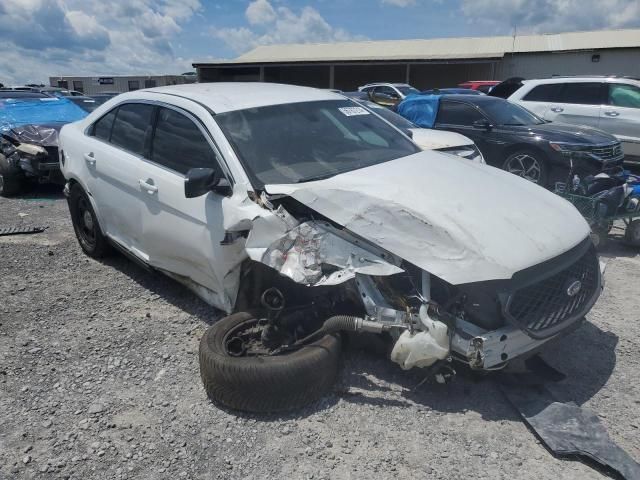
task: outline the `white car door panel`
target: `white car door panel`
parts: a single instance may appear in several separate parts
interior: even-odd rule
[[[634,85],[618,83],[609,83],[608,90],[607,105],[603,106],[600,121],[600,128],[614,135],[621,140],[625,154],[635,156],[640,156],[640,88]]]
[[[142,201],[142,233],[144,249],[152,266],[189,279],[215,292],[218,306],[227,309],[231,308],[229,297],[224,287],[230,268],[225,262],[236,261],[243,250],[242,241],[229,245],[222,245],[225,238],[223,203],[227,197],[212,192],[196,198],[186,198],[184,189],[186,172],[191,168],[220,168],[211,144],[206,137],[206,133],[197,123],[197,119],[182,111],[160,107],[154,137],[151,143],[151,161],[145,161],[137,180]],[[230,274],[237,276],[239,271]]]
[[[88,189],[96,204],[100,206],[100,221],[104,232],[116,242],[144,260],[146,256],[141,249],[141,214],[137,191],[138,172],[148,133],[153,106],[146,104],[131,104],[123,105],[107,113],[91,127],[81,155],[88,172]]]

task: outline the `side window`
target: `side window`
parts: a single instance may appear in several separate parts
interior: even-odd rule
[[[108,142],[110,140],[111,132],[113,124],[116,114],[117,108],[112,110],[98,120],[94,123],[91,135],[95,137]]]
[[[602,95],[601,95],[603,83],[566,83],[557,102],[572,104],[595,105],[600,105],[602,102]]]
[[[388,95],[393,98],[398,98],[399,96],[395,89],[391,87],[387,86],[379,86],[381,87],[376,87],[375,92],[376,93],[378,93]]]
[[[191,119],[173,109],[160,108],[153,139],[151,159],[155,162],[185,175],[190,168],[218,168],[214,152],[201,131]]]
[[[459,102],[443,101],[440,104],[439,111],[437,116],[436,123],[440,124],[457,125],[466,125],[471,126],[475,121],[482,120],[486,120],[484,116],[474,108],[468,105]]]
[[[558,83],[547,84],[539,85],[535,87],[527,94],[523,98],[524,101],[552,102],[557,102],[564,84]]]
[[[364,92],[368,92],[367,93],[373,90],[375,88],[373,87],[365,87],[360,91]]]
[[[111,143],[138,155],[144,155],[145,140],[148,133],[150,133],[152,122],[152,115],[155,107],[148,104],[136,104],[133,103],[121,105],[118,109],[111,133]]]
[[[609,84],[608,105],[630,108],[636,108],[640,109],[640,88],[627,84]]]

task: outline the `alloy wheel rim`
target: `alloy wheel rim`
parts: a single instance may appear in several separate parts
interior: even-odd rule
[[[538,160],[534,157],[528,154],[518,154],[509,158],[506,165],[506,170],[511,173],[526,179],[534,183],[539,183],[541,175],[541,166]]]

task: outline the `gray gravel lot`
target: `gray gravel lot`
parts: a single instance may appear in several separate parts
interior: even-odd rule
[[[50,226],[45,233],[0,238],[0,479],[62,478],[83,479],[151,479],[284,478],[343,479],[394,478],[588,479],[603,478],[602,474],[578,462],[557,460],[530,433],[490,379],[459,376],[449,385],[426,384],[414,393],[413,387],[423,379],[419,371],[404,372],[387,360],[352,349],[345,352],[342,373],[333,393],[305,410],[283,416],[242,415],[220,409],[207,400],[199,378],[197,351],[200,336],[219,314],[175,282],[142,269],[117,255],[101,263],[84,256],[74,238],[65,201],[56,189],[43,187],[21,199],[0,199],[0,226],[23,224]],[[551,387],[558,398],[587,406],[599,414],[613,439],[640,462],[640,254],[615,243],[607,253],[606,290],[582,328],[551,346],[542,356],[553,366],[568,375],[566,380]]]

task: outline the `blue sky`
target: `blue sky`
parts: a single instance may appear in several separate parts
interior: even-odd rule
[[[336,0],[109,0],[0,0],[0,82],[11,84],[30,82],[46,82],[50,75],[89,75],[179,73],[190,70],[191,62],[232,58],[259,45],[285,43],[471,36],[511,34],[516,24],[519,33],[543,33],[610,28],[640,28],[640,0],[352,0],[348,2]]]

